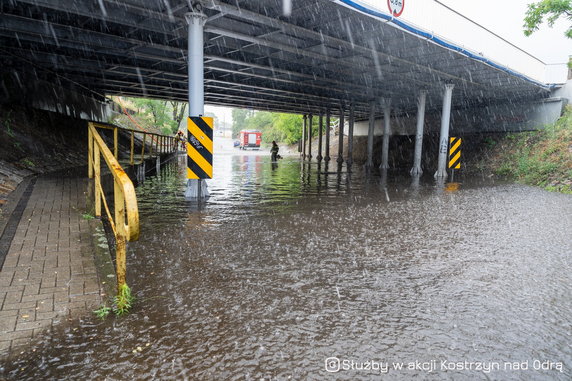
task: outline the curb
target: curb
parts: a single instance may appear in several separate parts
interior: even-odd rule
[[[113,298],[116,294],[117,288],[117,282],[114,263],[113,262],[106,234],[101,219],[94,219],[89,221],[89,223],[92,233],[92,241],[93,255],[100,284],[102,298],[103,303],[107,305],[107,302]]]

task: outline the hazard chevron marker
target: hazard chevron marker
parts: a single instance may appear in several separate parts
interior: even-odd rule
[[[462,139],[457,137],[450,137],[450,141],[449,158],[448,168],[457,169],[461,169],[461,147]]]
[[[188,117],[187,124],[188,129],[186,146],[187,150],[187,179],[212,179],[213,173],[212,161],[213,153],[213,118],[209,117]]]

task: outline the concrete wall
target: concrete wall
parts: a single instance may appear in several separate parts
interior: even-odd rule
[[[572,79],[569,79],[563,86],[557,89],[553,92],[553,97],[558,97],[565,98],[568,104],[572,103]],[[568,69],[571,71],[572,73],[572,69]]]
[[[494,105],[470,109],[452,110],[450,131],[450,135],[485,132],[513,132],[542,129],[544,125],[555,122],[562,114],[567,99],[559,97],[553,97],[540,102],[521,104]],[[391,117],[391,129],[392,135],[416,135],[416,115],[411,115]],[[440,129],[440,113],[428,113],[425,117],[425,133],[437,133]],[[368,121],[355,122],[354,129],[354,136],[367,136],[369,123]],[[383,135],[383,118],[375,120],[374,136]],[[572,84],[559,90],[559,94],[568,95],[572,100]]]
[[[26,107],[32,107],[37,109],[55,112],[68,116],[80,119],[98,121],[103,122],[107,121],[110,110],[104,97],[72,83],[66,83],[55,78],[53,82],[48,82],[37,79],[35,80],[27,78],[22,80],[17,73],[11,73],[0,76],[0,104],[19,104]]]

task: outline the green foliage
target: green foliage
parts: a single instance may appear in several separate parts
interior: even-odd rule
[[[301,138],[302,118],[300,115],[281,113],[277,113],[262,111],[253,112],[249,110],[235,109],[232,111],[233,121],[233,133],[236,137],[240,130],[247,129],[260,130],[262,133],[262,140],[268,144],[274,140],[281,143],[292,144],[296,142]],[[317,120],[314,128],[315,132],[312,136],[316,136],[317,130]]]
[[[36,164],[31,160],[27,158],[25,158],[20,161],[25,167],[32,168],[36,167]],[[18,143],[17,147],[20,148],[20,146]]]
[[[2,122],[2,126],[6,129],[6,133],[9,137],[14,138],[15,134],[13,130],[12,131],[13,115],[13,111],[11,110],[6,113],[6,114],[3,118]]]
[[[544,130],[507,135],[505,139],[497,144],[494,148],[497,151],[492,163],[496,174],[513,179],[526,184],[540,186],[546,189],[566,193],[572,193],[572,108],[568,108],[564,115],[554,124],[546,126]]]
[[[233,109],[232,112],[233,125],[232,130],[233,136],[237,137],[240,131],[247,128],[246,120],[254,113],[252,110],[240,109]]]
[[[109,315],[112,309],[111,308],[104,305],[103,305],[98,309],[93,311],[94,314],[99,318],[103,320]]]
[[[82,213],[82,218],[86,220],[90,220],[95,218],[92,214],[88,213],[84,213],[83,215]]]
[[[275,114],[274,119],[274,128],[279,131],[283,134],[277,139],[272,139],[269,141],[276,140],[288,144],[292,144],[297,142],[302,136],[301,132],[302,124],[302,118],[300,115],[290,114]]]
[[[10,111],[6,117],[4,121],[4,126],[6,127],[6,131],[7,135],[14,139],[15,135],[15,134],[11,127],[12,127],[12,121],[11,114],[12,112]]]
[[[114,307],[113,309],[116,315],[119,316],[128,313],[131,308],[135,298],[131,295],[131,290],[126,283],[120,289],[118,295],[114,299]]]
[[[134,298],[131,293],[131,289],[125,284],[120,288],[118,295],[113,298],[113,307],[108,307],[104,304],[98,309],[93,311],[96,316],[101,319],[104,319],[113,311],[116,316],[120,316],[129,313],[130,310],[134,302]]]
[[[185,109],[184,104],[179,102],[172,102],[160,100],[141,98],[128,98],[138,109],[139,117],[145,120],[154,127],[163,133],[168,134],[172,134],[177,131]]]
[[[556,20],[562,16],[572,21],[572,0],[543,0],[538,2],[529,4],[524,21],[524,35],[529,36],[538,29],[543,22],[545,15],[549,27],[553,26]],[[565,33],[568,38],[572,38],[572,27],[569,27]]]
[[[497,143],[494,139],[490,137],[486,137],[483,141],[484,144],[489,148],[490,148],[494,147]]]

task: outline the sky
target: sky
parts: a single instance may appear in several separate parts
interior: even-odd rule
[[[562,18],[551,28],[544,24],[528,38],[523,34],[523,20],[530,0],[438,0],[442,3],[502,37],[547,64],[546,66],[503,42],[499,42],[487,32],[455,15],[434,0],[404,0],[404,9],[400,18],[444,37],[451,41],[477,52],[482,52],[484,56],[540,81],[550,83],[562,83],[566,78],[568,57],[572,55],[572,39],[565,38],[564,33],[570,22]],[[227,122],[231,120],[231,108],[206,106],[206,111],[215,112],[219,118],[226,118]],[[387,2],[383,0],[357,0],[387,13]]]
[[[499,1],[487,0],[471,1],[449,0],[440,1],[498,34],[520,47],[545,61],[547,63],[567,63],[569,55],[572,55],[572,39],[568,39],[564,35],[568,22],[562,18],[551,29],[545,24],[537,31],[527,38],[523,32],[523,20],[529,3],[534,2],[527,0],[503,0]]]
[[[524,50],[541,59],[547,64],[560,64],[560,68],[567,63],[569,57],[572,53],[572,39],[567,38],[563,35],[571,22],[561,17],[551,29],[545,22],[539,29],[527,38],[523,32],[523,20],[529,3],[534,2],[529,0],[502,0],[498,1],[492,0],[467,1],[459,0],[440,0],[445,4],[496,33]],[[557,74],[552,73],[555,69],[553,66],[547,74],[546,82],[561,81],[559,77],[553,78]],[[564,69],[564,77],[566,70]]]

